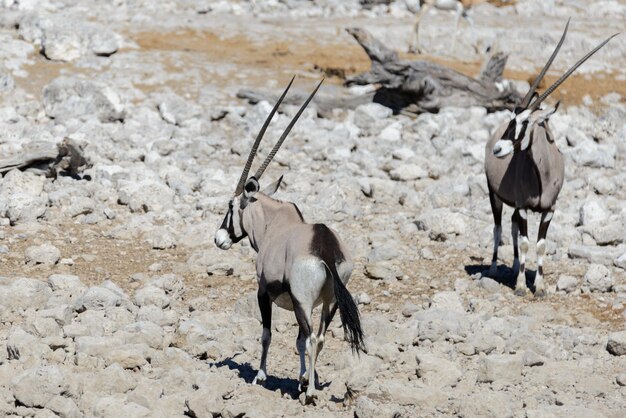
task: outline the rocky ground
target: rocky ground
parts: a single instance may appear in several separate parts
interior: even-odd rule
[[[251,105],[235,98],[240,87],[278,91],[294,73],[299,75],[293,90],[305,92],[326,73],[325,93],[342,93],[341,77],[368,69],[369,61],[343,28],[363,26],[401,52],[407,49],[418,1],[406,0],[366,9],[356,1],[71,1],[5,0],[0,6],[0,159],[17,155],[44,143],[60,143],[66,136],[81,146],[92,165],[80,179],[60,175],[56,180],[16,169],[0,177],[0,412],[6,416],[59,417],[416,416],[621,417],[626,407],[626,170],[626,35],[615,39],[554,96],[564,101],[550,122],[566,162],[566,180],[548,236],[545,270],[550,293],[546,299],[513,296],[508,209],[498,278],[483,277],[491,257],[492,224],[483,169],[484,146],[489,135],[509,114],[454,108],[410,119],[373,103],[320,118],[314,108],[307,109],[268,171],[267,180],[286,174],[278,198],[297,202],[307,221],[328,223],[348,242],[357,264],[348,287],[360,305],[368,350],[358,358],[350,353],[337,317],[318,363],[320,385],[317,404],[302,406],[297,387],[296,324],[292,313],[275,309],[266,387],[250,385],[259,362],[261,326],[255,295],[254,253],[246,241],[225,253],[212,243],[251,143],[272,103]],[[510,53],[508,75],[522,87],[549,55],[568,16],[573,18],[568,39],[554,66],[553,79],[600,40],[625,28],[626,2],[521,0],[499,7],[486,3],[471,9],[472,27],[462,19],[454,46],[449,32],[454,13],[434,10],[422,23],[422,49],[429,57],[475,76],[488,49]],[[264,156],[297,108],[285,105],[268,131],[259,155]],[[531,243],[537,232],[537,216],[530,219]],[[530,269],[534,268],[534,248],[531,244]]]

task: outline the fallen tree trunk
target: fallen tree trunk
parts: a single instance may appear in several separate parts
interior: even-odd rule
[[[4,159],[0,160],[0,176],[11,170],[16,169],[27,171],[46,176],[56,178],[60,172],[73,177],[79,177],[83,170],[90,166],[82,153],[82,149],[71,140],[67,138],[58,144],[47,142],[38,142],[31,144],[25,149],[23,153]]]
[[[372,62],[371,71],[347,78],[345,85],[361,85],[372,84],[381,85],[372,100],[391,108],[396,112],[409,112],[414,113],[435,112],[444,107],[453,106],[459,107],[482,106],[491,111],[514,108],[521,100],[521,96],[510,83],[501,79],[507,59],[506,54],[498,53],[493,55],[484,67],[478,78],[471,78],[452,69],[429,61],[407,61],[399,59],[398,54],[384,45],[365,30],[357,28],[346,29],[356,40],[366,52]]]

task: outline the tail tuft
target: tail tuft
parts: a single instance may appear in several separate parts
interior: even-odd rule
[[[334,291],[338,306],[345,337],[351,347],[352,351],[358,353],[366,351],[364,340],[364,336],[361,325],[359,310],[351,295],[340,278],[334,266],[328,266],[334,279]]]

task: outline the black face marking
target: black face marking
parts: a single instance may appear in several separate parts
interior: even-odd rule
[[[337,239],[331,230],[325,224],[313,224],[313,237],[310,248],[312,253],[317,256],[328,265],[335,265],[335,263],[339,263],[345,260],[345,258],[342,252]]]

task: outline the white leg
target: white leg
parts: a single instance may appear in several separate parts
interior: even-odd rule
[[[545,252],[545,239],[540,239],[537,243],[537,249],[536,247],[537,257],[537,272],[535,278],[535,297],[541,297],[545,296],[546,292],[543,275],[543,259]]]
[[[315,373],[315,366],[317,355],[317,337],[315,333],[311,333],[310,337],[306,341],[306,350],[309,360],[309,375],[314,377]],[[314,381],[312,381],[307,388],[306,393],[306,397],[307,403],[313,401],[315,397],[315,384],[314,379],[310,379]]]
[[[493,230],[494,238],[494,242],[492,262],[490,267],[489,274],[490,277],[497,277],[497,258],[498,250],[501,240],[502,229],[501,225],[495,225]]]
[[[306,340],[300,331],[298,337],[296,341],[296,346],[299,354],[300,362],[300,366],[299,383],[298,390],[301,391],[308,385],[308,375],[306,365]]]
[[[546,296],[546,289],[544,281],[543,266],[543,260],[545,253],[545,239],[549,225],[553,215],[552,211],[542,213],[538,236],[537,249],[537,271],[535,279],[535,297],[541,298]]]
[[[526,255],[528,251],[529,245],[527,234],[527,211],[522,209],[518,211],[519,215],[517,219],[519,226],[520,237],[519,242],[520,265],[516,283],[515,292],[516,295],[521,296],[525,295],[527,291],[525,272]]]
[[[267,380],[266,363],[268,350],[271,340],[271,333],[269,329],[263,328],[262,339],[262,351],[260,367],[258,372],[252,383],[255,384],[262,384]]]

